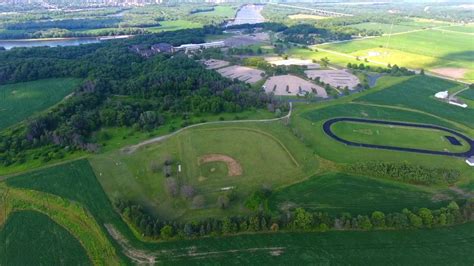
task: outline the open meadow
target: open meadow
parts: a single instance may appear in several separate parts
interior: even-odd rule
[[[431,29],[432,30],[422,30],[390,36],[384,36],[318,46],[320,48],[342,53],[356,57],[366,58],[371,61],[387,64],[397,64],[404,67],[420,69],[421,68],[434,71],[439,74],[468,81],[474,80],[474,70],[472,64],[474,57],[472,50],[472,36],[460,32]],[[435,45],[437,49],[432,49]]]
[[[73,91],[79,84],[81,80],[69,78],[59,78],[57,79],[47,79],[35,81],[5,85],[0,86],[0,129],[4,129],[21,121],[56,104]]]

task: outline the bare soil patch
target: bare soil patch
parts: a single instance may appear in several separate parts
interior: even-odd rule
[[[202,156],[199,159],[199,165],[206,163],[215,162],[222,162],[226,163],[228,170],[228,176],[238,176],[242,175],[242,168],[238,161],[237,161],[233,158],[229,156],[221,154],[210,154]]]
[[[350,90],[355,89],[360,82],[358,77],[344,70],[308,70],[304,72],[308,78],[315,79],[318,77],[325,83],[327,83],[334,87],[338,87],[343,88],[347,86]]]
[[[435,68],[437,69],[432,69],[431,72],[444,76],[453,78],[458,79],[462,79],[467,72],[468,72],[468,69],[462,68]]]
[[[262,76],[265,72],[257,69],[241,66],[233,65],[235,66],[231,66],[218,69],[217,72],[221,74],[223,76],[232,79],[236,78],[241,81],[249,83],[254,83],[259,81],[263,78]]]
[[[279,76],[273,76],[268,79],[264,84],[264,88],[267,93],[271,93],[272,92],[276,95],[282,95],[293,96],[300,95],[304,96],[308,93],[315,93],[317,97],[327,98],[328,96],[326,90],[320,86],[296,76],[290,75],[283,75]]]

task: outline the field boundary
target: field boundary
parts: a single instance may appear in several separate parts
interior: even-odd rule
[[[330,137],[344,144],[351,146],[379,149],[399,151],[421,153],[425,154],[438,155],[452,156],[457,157],[469,157],[474,156],[474,141],[468,137],[460,133],[450,129],[439,126],[427,124],[412,123],[381,120],[362,119],[358,118],[341,117],[339,118],[333,118],[326,121],[323,125],[323,129],[326,134]],[[412,148],[408,148],[393,146],[377,145],[373,144],[361,143],[349,141],[337,136],[331,129],[331,125],[342,121],[368,123],[375,124],[390,125],[410,127],[432,129],[448,132],[461,138],[467,142],[470,146],[470,149],[466,152],[459,153],[438,151],[427,150],[423,149]]]

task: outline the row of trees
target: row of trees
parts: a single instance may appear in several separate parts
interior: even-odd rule
[[[393,163],[372,161],[374,162],[364,162],[352,164],[346,167],[347,171],[359,174],[366,174],[374,176],[394,179],[408,183],[428,185],[439,184],[453,184],[461,178],[460,170],[440,168],[429,168],[417,165],[414,165],[406,163]]]
[[[386,68],[382,67],[372,67],[363,63],[358,64],[354,63],[347,63],[347,68],[351,69],[367,71],[371,72],[384,73],[394,76],[404,76],[415,75],[415,72],[407,69],[408,68],[402,67],[398,67],[395,63],[395,65],[388,64]]]
[[[124,219],[130,223],[146,237],[167,240],[173,238],[193,238],[197,237],[234,234],[246,232],[275,232],[280,230],[291,231],[314,231],[341,230],[361,230],[431,228],[458,224],[474,220],[474,199],[469,199],[460,207],[455,201],[451,202],[445,207],[434,210],[426,208],[416,208],[412,210],[404,209],[400,212],[386,213],[375,211],[369,215],[353,215],[347,212],[336,216],[323,212],[311,212],[301,208],[274,214],[259,212],[255,215],[245,216],[226,217],[222,219],[216,219],[212,218],[199,221],[183,222],[161,220],[152,216],[141,206],[128,201],[119,200],[114,204]]]

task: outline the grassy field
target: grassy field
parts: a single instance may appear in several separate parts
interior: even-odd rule
[[[129,199],[144,204],[154,211],[156,215],[166,219],[186,219],[246,213],[243,203],[248,196],[263,185],[277,187],[303,179],[311,171],[317,171],[317,161],[308,149],[293,136],[288,129],[278,122],[265,124],[256,124],[246,123],[233,125],[205,126],[187,130],[163,142],[146,146],[132,154],[128,154],[118,151],[92,157],[91,161],[95,172],[109,196]],[[178,197],[173,198],[167,192],[165,186],[165,177],[162,169],[165,158],[171,158],[174,162],[172,166],[172,176],[176,178],[180,185],[191,185],[196,189],[196,193],[205,197],[205,207],[201,209],[193,209],[189,200]],[[208,154],[221,154],[233,158],[242,167],[242,174],[237,176],[227,176],[228,167],[222,163],[200,164],[199,159]],[[221,195],[227,193],[221,190],[232,186],[237,198],[228,210],[222,210],[218,208],[216,199]],[[182,172],[176,172],[179,164],[182,168]],[[153,170],[153,165],[158,165],[159,170]]]
[[[56,79],[48,79],[0,86],[0,130],[15,124],[29,117],[34,114],[42,111],[61,101],[64,97],[71,93],[79,84],[81,80],[68,78],[60,78]]]
[[[314,176],[307,180],[284,188],[274,192],[269,200],[269,204],[272,210],[300,207],[313,211],[323,211],[338,215],[344,212],[348,212],[353,215],[364,214],[371,214],[375,209],[384,212],[400,212],[403,208],[424,207],[431,207],[436,208],[447,205],[446,202],[433,200],[435,193],[431,191],[415,186],[385,180],[381,180],[341,173],[330,173],[319,176]]]
[[[202,27],[203,26],[199,23],[193,22],[185,20],[172,20],[168,21],[162,21],[160,22],[160,26],[156,27],[149,27],[145,30],[155,33],[166,31],[173,31],[185,29],[198,28]]]
[[[368,22],[364,23],[360,23],[358,24],[348,25],[347,27],[359,29],[371,30],[375,30],[380,31],[386,34],[394,33],[405,32],[421,28],[421,27],[412,26],[406,25],[389,24],[373,22]]]
[[[426,76],[414,76],[393,85],[387,87],[382,90],[360,97],[355,101],[394,106],[400,106],[415,109],[436,115],[465,125],[474,128],[474,108],[469,107],[464,109],[456,106],[450,105],[435,99],[434,94],[440,91],[459,88],[463,86],[456,83]]]
[[[437,151],[464,152],[470,150],[470,144],[448,132],[439,130],[411,127],[387,125],[382,125],[345,121],[344,121],[333,124],[331,128],[332,132],[342,139],[358,143],[381,145],[396,147],[412,148]],[[461,145],[457,146],[450,143],[445,136],[451,136],[461,142]]]
[[[474,89],[470,89],[465,91],[464,91],[459,94],[460,97],[470,100],[474,101]]]
[[[47,216],[38,212],[30,211],[13,212],[4,225],[0,232],[0,265],[7,265],[92,265],[86,252],[79,242],[65,229],[53,221]]]
[[[471,62],[474,60],[474,54],[472,51],[472,36],[454,31],[430,30],[421,31],[397,35],[380,37],[348,42],[330,44],[319,46],[322,48],[355,56],[366,57],[371,60],[387,64],[396,64],[411,68],[423,68],[427,69],[448,68],[452,68],[461,69],[466,71],[463,78],[466,80],[474,80],[474,69]],[[378,52],[378,55],[369,56],[369,52]],[[436,50],[430,48],[436,46]]]
[[[387,151],[347,146],[332,139],[325,134],[322,128],[323,123],[328,119],[336,117],[353,117],[422,123],[438,125],[456,130],[468,136],[474,136],[473,127],[465,124],[471,119],[464,114],[471,109],[454,108],[444,103],[438,102],[432,98],[433,93],[428,92],[433,89],[437,90],[439,85],[446,89],[455,84],[440,80],[417,76],[406,78],[384,77],[379,80],[376,87],[335,101],[321,103],[317,105],[297,105],[293,113],[292,126],[305,144],[321,157],[339,163],[353,163],[367,161],[404,162],[431,168],[439,168],[456,169],[462,172],[462,182],[468,182],[474,178],[472,170],[462,159],[451,158],[444,156],[425,155],[394,151]],[[385,97],[376,97],[391,103],[377,102],[370,102],[365,99],[387,92]],[[398,88],[402,91],[394,92],[389,92],[394,88]],[[454,121],[451,117],[459,118]]]
[[[469,33],[474,34],[474,24],[466,24],[468,25],[456,26],[452,26],[444,28],[442,29],[453,31],[465,33]]]

